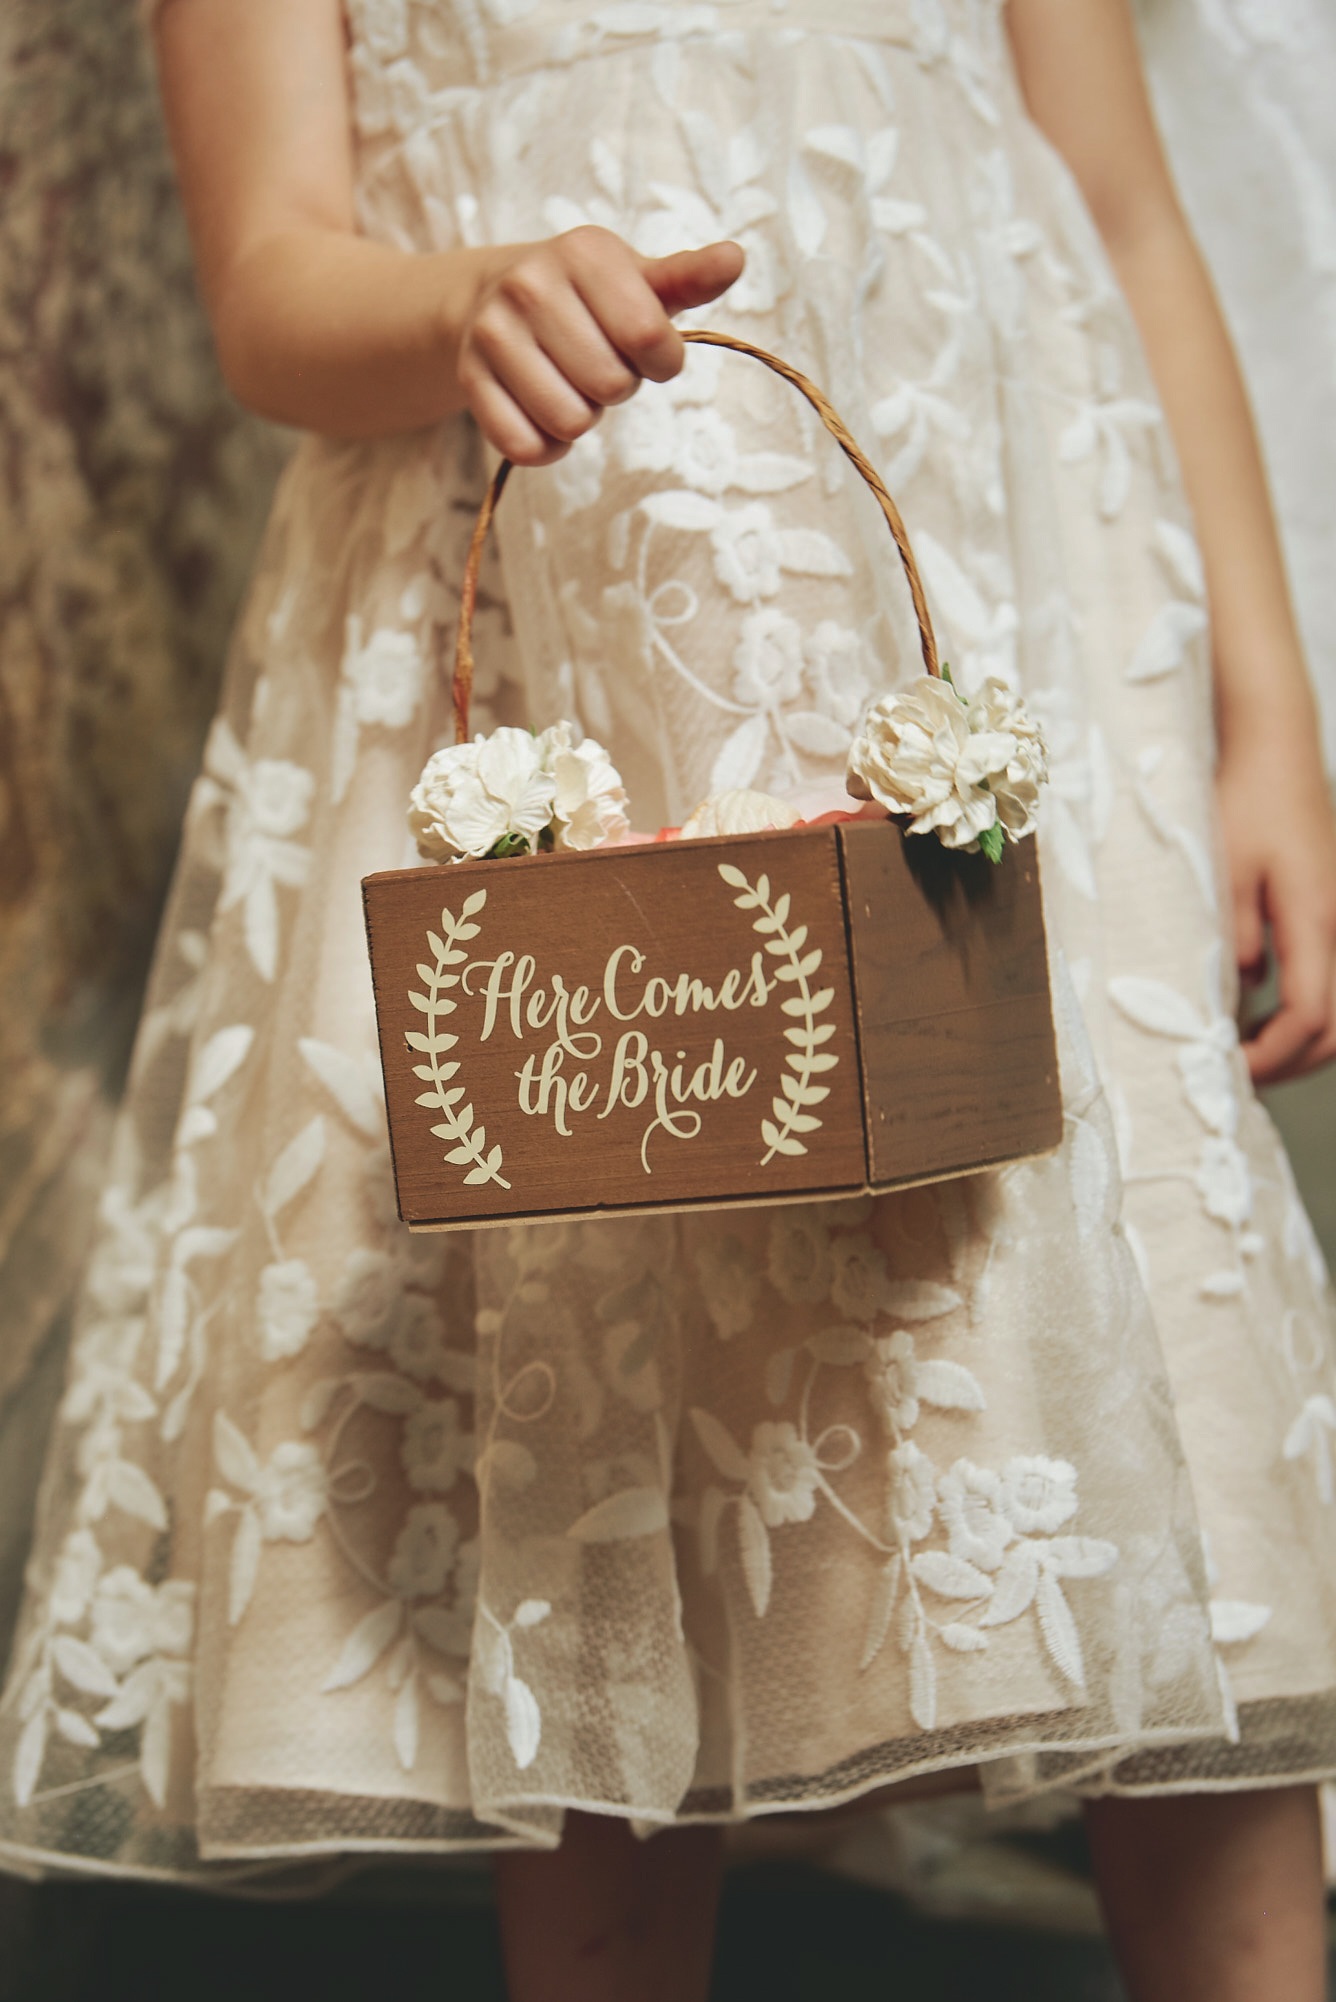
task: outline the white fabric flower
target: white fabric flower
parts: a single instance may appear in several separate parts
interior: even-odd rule
[[[924,675],[905,691],[884,695],[868,713],[849,754],[847,784],[853,797],[876,800],[892,813],[911,816],[911,833],[936,832],[946,846],[977,851],[980,835],[1000,824],[1016,840],[1030,833],[1035,825],[1039,788],[1047,776],[1045,749],[1040,727],[1027,717],[1013,691],[993,676],[985,680],[975,698],[966,704],[947,681]]]
[[[940,1481],[938,1491],[942,1520],[948,1534],[950,1554],[990,1573],[1000,1568],[1004,1551],[1015,1539],[1016,1532],[1011,1520],[1001,1509],[1002,1482],[1000,1476],[961,1457]]]
[[[606,750],[590,738],[573,745],[571,725],[564,721],[546,729],[538,740],[545,770],[551,774],[554,788],[553,810],[555,845],[559,849],[585,850],[620,839],[630,831],[627,794]]]
[[[304,1260],[292,1259],[267,1265],[260,1274],[256,1311],[261,1354],[266,1361],[276,1361],[296,1355],[302,1350],[319,1316],[320,1309],[315,1278]]]
[[[715,574],[740,604],[775,595],[780,587],[780,572],[783,547],[770,508],[759,500],[724,514],[711,531]]]
[[[676,420],[673,460],[674,468],[686,485],[700,492],[717,496],[734,483],[739,472],[739,456],[734,430],[717,411],[709,408],[688,408],[681,412]]]
[[[442,1502],[412,1507],[396,1542],[388,1573],[390,1588],[401,1598],[434,1597],[442,1591],[449,1576],[459,1540],[458,1524],[451,1510]]]
[[[358,724],[400,729],[410,723],[420,699],[424,663],[416,635],[387,628],[377,630],[363,643],[361,620],[354,614],[347,621],[347,643],[341,672],[350,694],[352,711]]]
[[[831,1242],[832,1277],[830,1298],[841,1313],[855,1320],[870,1321],[876,1316],[884,1301],[887,1283],[885,1257],[863,1233],[837,1235]]]
[[[770,1229],[767,1274],[771,1283],[784,1299],[793,1304],[813,1304],[828,1298],[831,1279],[831,1257],[828,1227],[813,1210],[787,1207],[774,1217]]]
[[[400,1295],[401,1276],[395,1263],[386,1253],[361,1246],[349,1255],[337,1284],[331,1310],[348,1341],[376,1350],[384,1350],[389,1339]]]
[[[485,856],[505,837],[525,840],[532,851],[552,818],[556,781],[544,768],[542,742],[526,730],[502,727],[469,743],[448,746],[432,755],[410,797],[409,824],[421,854],[430,861]]]
[[[729,1235],[722,1238],[706,1237],[695,1250],[695,1261],[706,1305],[719,1338],[726,1341],[749,1328],[752,1324],[759,1285],[759,1275],[746,1248],[737,1237]]]
[[[709,797],[696,806],[680,830],[681,838],[687,839],[723,835],[739,835],[796,825],[800,817],[797,809],[787,802],[761,792],[747,789],[727,789]]]
[[[267,1541],[305,1542],[311,1538],[316,1524],[326,1508],[329,1482],[318,1449],[309,1443],[289,1441],[279,1445],[262,1471],[254,1494],[263,1536]]]
[[[873,1354],[863,1367],[887,1428],[907,1432],[917,1421],[920,1410],[918,1398],[918,1371],[913,1338],[907,1331],[901,1330],[891,1336],[876,1339]]]
[[[50,1606],[53,1618],[59,1623],[72,1624],[81,1619],[86,1611],[102,1568],[102,1552],[92,1532],[85,1528],[71,1532],[66,1538],[57,1561],[51,1592]]]
[[[1208,1215],[1224,1223],[1237,1226],[1246,1221],[1252,1212],[1252,1180],[1248,1157],[1233,1139],[1222,1135],[1209,1137],[1202,1144],[1196,1176],[1196,1183]]]
[[[194,1584],[184,1581],[169,1581],[157,1587],[150,1586],[131,1566],[121,1565],[104,1575],[92,1599],[92,1644],[115,1674],[123,1674],[150,1654],[183,1655],[189,1650],[193,1635]]]
[[[1077,1471],[1070,1463],[1037,1455],[1012,1457],[1003,1468],[998,1504],[1015,1529],[1023,1534],[1053,1534],[1075,1514],[1078,1506],[1076,1491]]]
[[[888,1512],[890,1533],[895,1539],[922,1540],[931,1532],[938,1497],[936,1471],[930,1458],[910,1440],[894,1449],[888,1456],[889,1483]]]
[[[736,702],[770,708],[794,701],[801,694],[803,673],[802,632],[796,620],[771,606],[748,614],[742,621],[741,636],[733,652],[733,694]]]
[[[847,729],[852,730],[870,690],[867,672],[867,647],[857,632],[828,619],[820,622],[804,644],[804,654],[814,705],[818,711]]]
[[[784,1421],[763,1423],[754,1428],[750,1458],[749,1489],[765,1524],[773,1529],[785,1523],[809,1520],[814,1513],[820,1470],[813,1448],[801,1438],[793,1424]]]
[[[444,1354],[444,1327],[440,1313],[433,1301],[421,1293],[407,1292],[402,1295],[394,1320],[388,1346],[390,1358],[396,1367],[411,1377],[423,1382],[438,1374]]]
[[[401,1450],[402,1463],[410,1486],[419,1491],[446,1492],[454,1486],[460,1472],[472,1464],[473,1438],[460,1426],[459,1405],[454,1398],[430,1401],[407,1418]]]

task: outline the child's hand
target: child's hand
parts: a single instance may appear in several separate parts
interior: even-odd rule
[[[1251,1073],[1257,1084],[1273,1084],[1302,1076],[1336,1057],[1336,826],[1312,736],[1305,741],[1263,742],[1224,750],[1217,777],[1217,795],[1232,883],[1236,956],[1245,987],[1260,980],[1265,966],[1265,926],[1269,925],[1279,971],[1280,1006],[1244,1043]]]
[[[466,401],[487,439],[505,456],[523,466],[554,463],[597,421],[606,407],[628,400],[643,379],[666,381],[681,371],[686,349],[669,316],[715,299],[739,277],[745,257],[737,245],[725,242],[656,259],[643,258],[610,231],[587,225],[542,243],[521,247],[483,287],[463,331],[457,374]]]

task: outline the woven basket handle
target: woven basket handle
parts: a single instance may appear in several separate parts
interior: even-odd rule
[[[709,330],[683,330],[683,341],[717,346],[753,357],[789,382],[808,400],[830,433],[876,497],[904,566],[917,620],[925,668],[930,675],[940,675],[935,637],[925,593],[903,521],[885,484],[822,392],[796,368],[751,343]],[[477,516],[464,573],[456,644],[453,689],[455,742],[468,741],[469,713],[474,674],[472,638],[480,565],[487,533],[513,463],[503,459],[492,479]]]

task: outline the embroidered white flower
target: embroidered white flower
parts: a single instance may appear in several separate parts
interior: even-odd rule
[[[1015,1456],[1004,1465],[997,1503],[1016,1530],[1025,1535],[1054,1533],[1077,1512],[1078,1502],[1076,1493],[1077,1471],[1070,1463],[1041,1456]]]
[[[715,574],[740,604],[775,595],[780,588],[783,545],[769,505],[755,501],[723,514],[711,530]]]
[[[332,1312],[345,1337],[354,1344],[382,1351],[387,1345],[400,1295],[402,1276],[395,1262],[385,1252],[360,1246],[349,1255],[337,1284],[332,1304]]]
[[[740,467],[740,457],[733,429],[717,411],[709,408],[685,408],[676,418],[673,458],[674,468],[686,485],[700,492],[717,496],[736,483]]]
[[[744,834],[795,825],[800,817],[795,807],[770,795],[747,789],[726,789],[709,797],[696,806],[680,830],[683,839]]]
[[[956,1460],[937,1488],[943,1524],[948,1533],[950,1554],[990,1573],[999,1569],[1005,1550],[1015,1539],[1015,1526],[1000,1506],[1002,1483],[1000,1476],[963,1458]]]
[[[591,738],[574,745],[570,723],[563,721],[544,731],[538,741],[554,784],[553,829],[557,849],[587,850],[607,842],[615,842],[630,831],[627,793],[605,749]]]
[[[1251,1214],[1253,1193],[1251,1172],[1247,1156],[1234,1140],[1224,1135],[1215,1135],[1203,1141],[1195,1180],[1208,1215],[1226,1224],[1237,1226],[1245,1222]]]
[[[1034,830],[1039,788],[1048,774],[1042,731],[1024,712],[1015,693],[994,676],[986,679],[971,702],[963,702],[949,682],[925,674],[904,691],[884,695],[868,713],[849,754],[847,784],[853,797],[876,800],[892,813],[911,816],[910,833],[936,832],[946,846],[974,851],[982,846],[996,860],[1004,830],[1016,841]]]
[[[796,620],[771,606],[748,614],[742,621],[741,636],[733,652],[733,694],[735,701],[768,709],[795,701],[801,692],[803,675],[802,632]]]
[[[930,1458],[912,1441],[907,1441],[894,1449],[888,1456],[890,1483],[888,1499],[889,1532],[897,1540],[919,1541],[928,1536],[932,1528],[937,1502],[937,1480],[935,1468]]]
[[[784,1208],[771,1222],[767,1274],[771,1283],[784,1299],[793,1304],[813,1304],[827,1299],[831,1280],[831,1256],[828,1227],[815,1211],[799,1208]]]
[[[292,1259],[267,1265],[260,1274],[256,1311],[261,1354],[266,1361],[276,1361],[296,1355],[302,1350],[319,1317],[320,1309],[315,1279],[304,1260]]]
[[[173,1579],[155,1587],[148,1584],[131,1566],[121,1564],[100,1580],[92,1598],[92,1645],[115,1674],[123,1674],[149,1655],[183,1656],[189,1651],[193,1634],[194,1584]]]
[[[56,1564],[50,1599],[51,1616],[58,1624],[73,1624],[84,1616],[102,1569],[102,1552],[91,1531],[80,1529],[71,1532],[64,1541]]]
[[[752,1326],[756,1298],[759,1290],[759,1276],[746,1249],[737,1237],[729,1235],[721,1238],[706,1237],[695,1250],[695,1261],[706,1305],[718,1336],[726,1341]]]
[[[417,1380],[424,1381],[439,1374],[445,1352],[445,1332],[440,1312],[433,1301],[421,1293],[405,1292],[398,1303],[388,1344],[390,1358],[396,1367]]]
[[[281,1442],[260,1472],[254,1496],[265,1541],[308,1542],[326,1506],[328,1495],[327,1477],[318,1449],[307,1442]]]
[[[749,1489],[765,1524],[771,1528],[812,1518],[821,1473],[813,1447],[801,1438],[794,1425],[786,1421],[761,1423],[754,1429],[750,1457]]]
[[[858,633],[829,619],[820,622],[804,644],[808,683],[816,710],[847,730],[853,729],[871,689],[867,672],[867,647]]]
[[[913,1337],[901,1329],[891,1336],[878,1338],[873,1345],[873,1354],[864,1366],[866,1375],[886,1426],[890,1430],[907,1431],[915,1425],[919,1416],[918,1375]]]
[[[410,723],[420,699],[423,671],[422,651],[415,634],[381,627],[364,641],[362,623],[357,614],[348,617],[342,673],[350,698],[350,708],[358,724],[400,729]]]
[[[397,1539],[388,1574],[391,1589],[399,1598],[433,1598],[442,1591],[450,1574],[459,1540],[458,1524],[451,1510],[442,1502],[412,1507]]]
[[[887,1276],[884,1256],[863,1233],[840,1234],[832,1240],[830,1250],[832,1273],[830,1296],[833,1303],[841,1313],[855,1320],[870,1321],[882,1307],[886,1294]]]
[[[473,1438],[461,1427],[459,1405],[454,1398],[427,1402],[407,1418],[401,1449],[402,1463],[409,1483],[415,1490],[444,1493],[453,1487],[461,1471],[472,1465]]]

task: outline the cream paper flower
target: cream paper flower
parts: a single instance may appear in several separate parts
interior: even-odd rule
[[[626,793],[605,749],[590,739],[574,744],[571,725],[563,721],[538,734],[504,726],[469,743],[446,747],[432,755],[410,797],[408,822],[423,858],[436,861],[528,853],[555,847],[581,850],[620,840],[629,830]]]
[[[682,838],[699,838],[718,835],[739,835],[796,825],[800,817],[796,808],[787,802],[761,792],[745,789],[728,789],[712,795],[696,806],[680,830]]]
[[[904,691],[884,695],[867,714],[848,757],[847,782],[851,796],[877,801],[895,815],[909,815],[911,833],[936,832],[944,845],[1000,859],[1004,833],[1017,841],[1034,830],[1039,787],[1048,777],[1043,733],[1024,711],[1015,693],[996,677],[989,677],[971,701],[962,700],[948,680],[924,675]]]
[[[630,830],[627,795],[619,775],[605,749],[591,738],[574,745],[570,723],[563,721],[545,730],[537,741],[542,750],[544,769],[551,774],[554,787],[554,836],[557,849],[585,850],[622,839]]]

